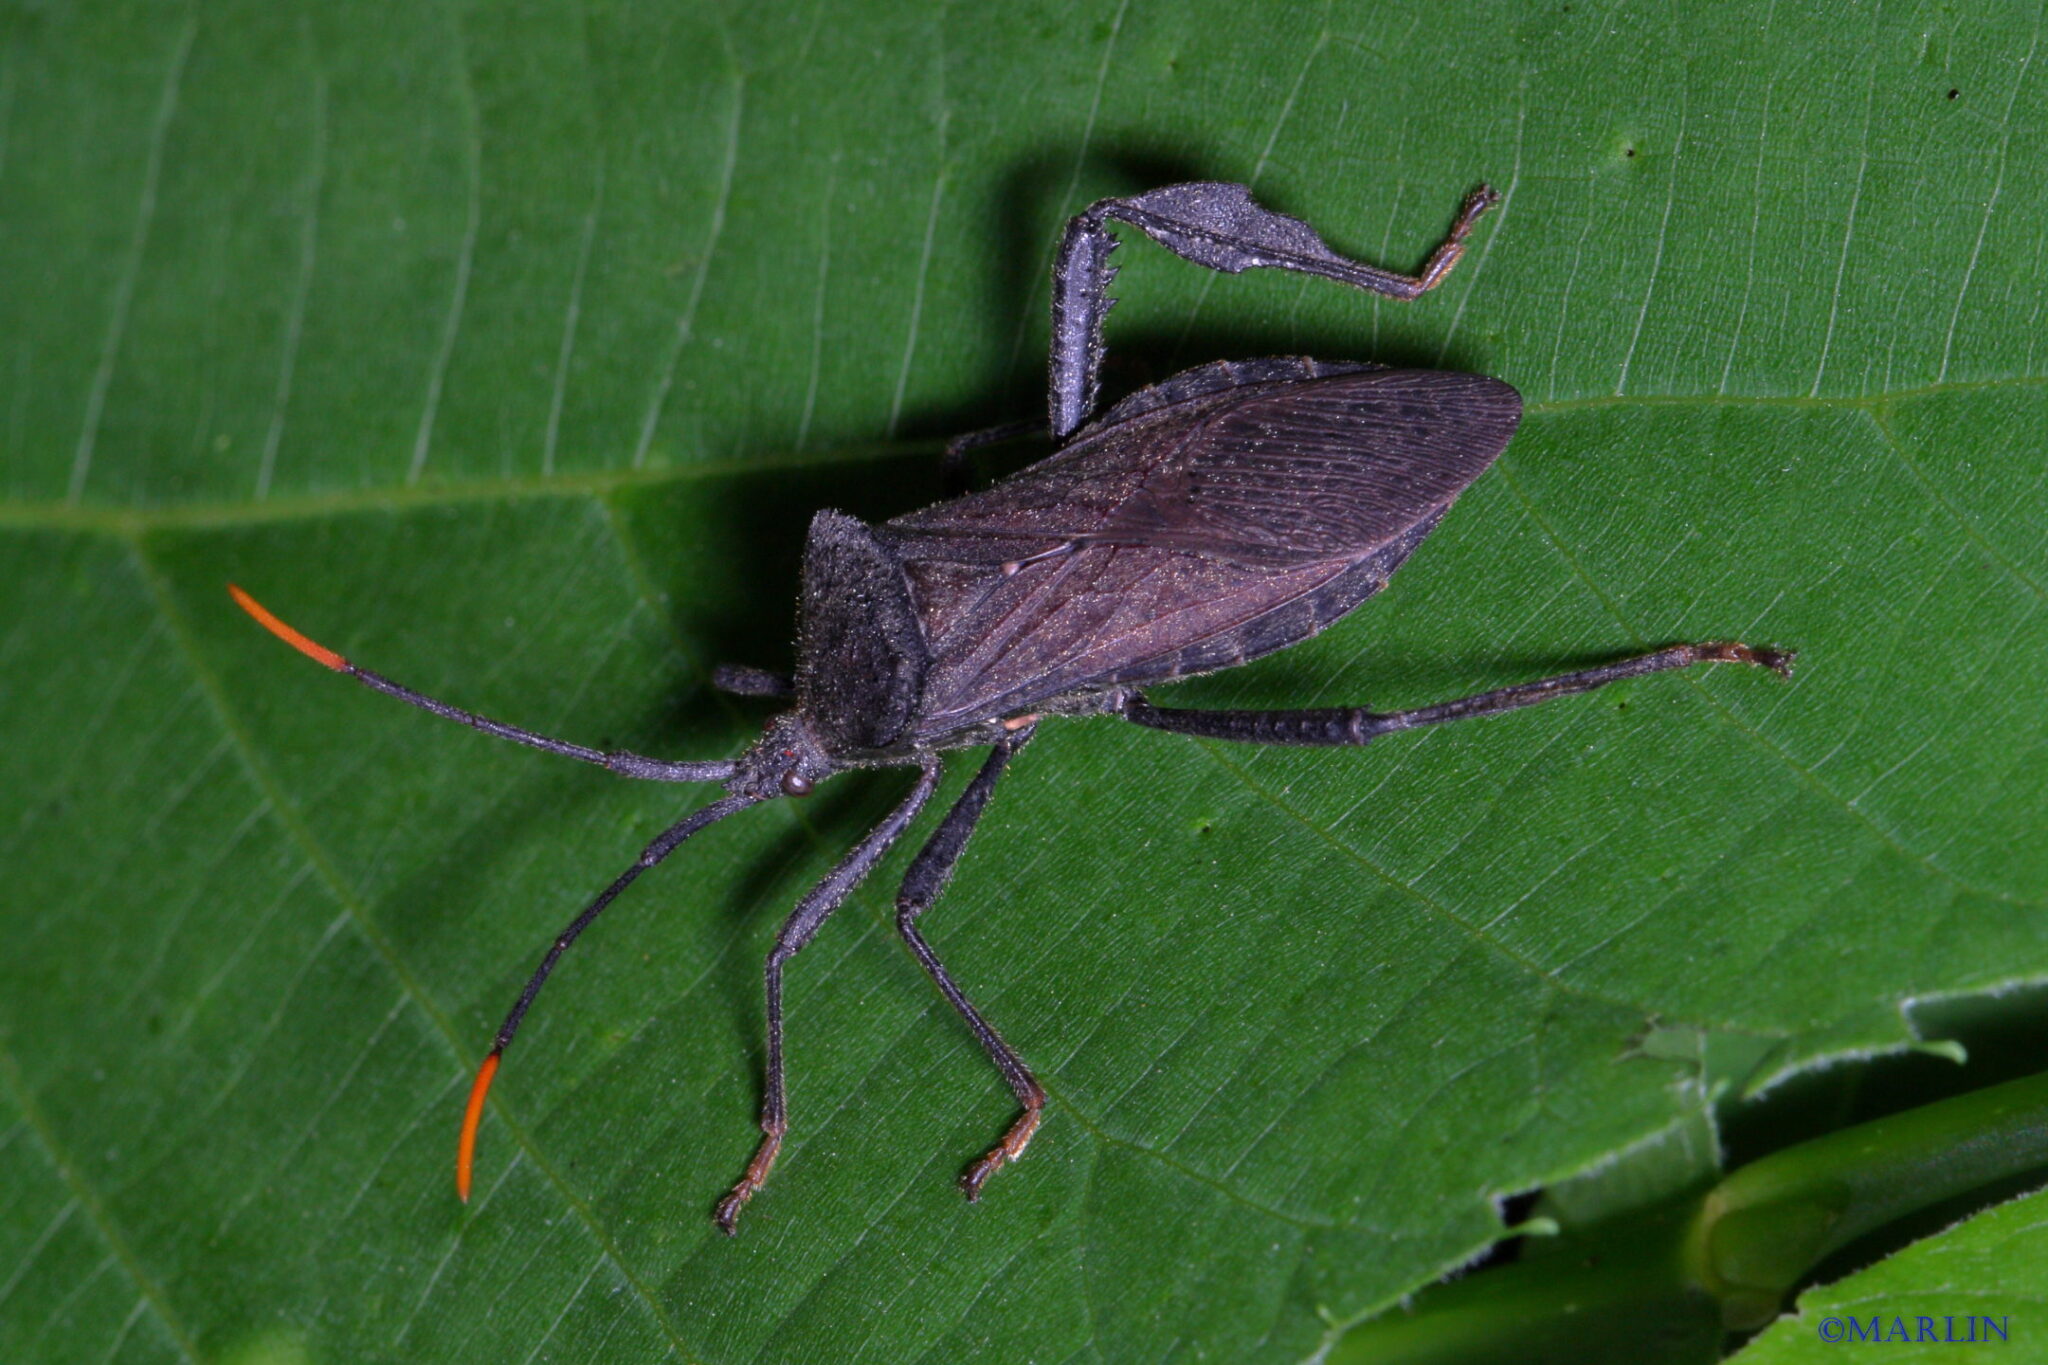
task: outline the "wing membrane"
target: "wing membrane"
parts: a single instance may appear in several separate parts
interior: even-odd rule
[[[1077,436],[1064,451],[987,490],[896,519],[885,528],[911,582],[932,654],[918,729],[928,737],[1091,685],[1151,681],[1229,665],[1310,636],[1379,589],[1463,489],[1500,454],[1519,419],[1520,397],[1498,380],[1445,372],[1373,370],[1296,383],[1244,386],[1202,396]]]
[[[1368,553],[1449,502],[1498,457],[1520,420],[1520,398],[1509,385],[1487,377],[1440,371],[1367,370],[1299,383],[1246,385],[1163,408],[1100,431],[1083,431],[1064,451],[989,489],[894,520],[890,527],[914,534],[1161,547],[1276,568]]]
[[[974,609],[957,615],[954,630],[934,649],[917,730],[933,737],[993,716],[1020,713],[1061,694],[1092,685],[1147,682],[1222,667],[1301,639],[1323,624],[1299,612],[1295,628],[1261,644],[1249,638],[1259,625],[1308,602],[1344,576],[1345,564],[1313,565],[1272,573],[1170,551],[1118,546],[1095,546],[985,585]],[[930,566],[910,566],[914,593]],[[1199,661],[1190,656],[1207,645],[1218,647]]]

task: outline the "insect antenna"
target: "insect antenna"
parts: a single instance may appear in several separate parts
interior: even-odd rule
[[[636,862],[610,884],[558,934],[498,1030],[492,1047],[480,1066],[472,1084],[459,1140],[456,1179],[458,1194],[465,1203],[469,1199],[475,1143],[485,1100],[502,1055],[517,1033],[522,1020],[558,962],[579,936],[640,874],[655,866],[694,834],[733,813],[767,799],[761,796],[728,796],[694,812],[667,829],[643,850]]]
[[[588,762],[628,777],[669,782],[722,781],[732,776],[736,766],[730,761],[665,761],[623,751],[603,751],[559,740],[485,717],[421,694],[377,673],[356,666],[341,655],[313,641],[274,615],[236,584],[227,585],[235,602],[265,629],[317,663],[408,704],[488,734],[543,751]]]

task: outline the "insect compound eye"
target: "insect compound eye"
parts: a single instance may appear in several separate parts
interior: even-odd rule
[[[813,781],[794,769],[782,775],[781,784],[783,792],[789,797],[804,797],[810,795],[815,787]]]

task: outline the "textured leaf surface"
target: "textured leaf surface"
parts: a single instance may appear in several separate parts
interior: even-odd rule
[[[64,5],[0,10],[0,856],[0,1359],[1288,1360],[1490,1242],[1494,1197],[1564,1177],[1698,1116],[1697,1064],[1639,1043],[1654,1024],[1765,1040],[1780,1067],[1906,1041],[1905,1000],[2047,978],[2048,390],[2037,354],[2047,216],[2039,7],[1549,7],[1118,5],[677,6]],[[1307,647],[1173,692],[1180,704],[1420,704],[1670,639],[1740,636],[1802,650],[1798,679],[1705,671],[1347,753],[1242,751],[1097,723],[1051,727],[1018,765],[929,933],[1054,1094],[1038,1144],[970,1210],[951,1181],[1009,1117],[1008,1095],[888,930],[892,862],[791,969],[793,1143],[735,1242],[707,1219],[750,1149],[759,1057],[758,964],[779,914],[893,796],[901,777],[859,776],[708,833],[587,936],[508,1058],[485,1127],[477,1198],[458,1206],[448,1174],[466,1075],[550,934],[694,794],[623,783],[464,733],[325,676],[248,625],[221,591],[234,578],[321,640],[426,691],[542,729],[691,757],[732,753],[760,716],[703,688],[719,659],[784,664],[798,535],[819,505],[890,516],[936,494],[924,438],[1037,409],[1053,234],[1089,198],[1193,176],[1241,180],[1345,250],[1412,265],[1482,177],[1506,193],[1445,289],[1401,306],[1286,277],[1214,278],[1139,244],[1123,250],[1113,387],[1220,356],[1301,351],[1497,373],[1530,400],[1523,432],[1380,600]]]

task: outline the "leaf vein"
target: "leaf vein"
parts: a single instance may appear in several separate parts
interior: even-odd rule
[[[189,12],[173,48],[150,137],[134,227],[116,284],[112,309],[101,352],[88,393],[87,406],[68,481],[66,503],[79,504],[90,471],[109,393],[130,317],[144,257],[154,223],[165,147],[180,98],[182,82],[198,30],[197,10]]]
[[[1997,203],[2001,195],[2008,164],[2013,126],[2012,117],[2019,93],[2037,49],[2041,30],[2037,22],[2030,39],[2029,47],[2021,62],[2001,120],[2001,135],[1993,187],[1987,199],[1970,255],[1959,286],[1944,340],[1941,361],[1936,377],[1937,384],[1947,379],[1955,339],[1962,311]]]
[[[724,230],[736,174],[746,94],[746,76],[737,70],[732,75],[731,111],[727,124],[722,169],[695,278],[664,355],[661,372],[647,410],[630,464],[635,471],[644,467],[683,351],[693,338],[695,321],[716,252]]]
[[[44,500],[0,499],[0,530],[58,530],[106,535],[126,540],[161,529],[219,529],[375,511],[379,513],[489,501],[600,495],[718,478],[844,466],[902,452],[902,443],[849,444],[824,453],[706,459],[675,467],[559,473],[552,477],[494,476],[409,486],[365,487],[271,499],[263,504],[197,501],[141,508]],[[1607,409],[1712,410],[1743,407],[1827,411],[1871,411],[1899,402],[1947,395],[2034,389],[2048,386],[2048,375],[2016,375],[1982,380],[1950,381],[1859,397],[1814,398],[1808,395],[1725,395],[1714,393],[1657,395],[1597,395],[1530,403],[1524,409],[1525,421]],[[936,449],[938,442],[918,442],[916,447]]]
[[[1940,864],[1932,855],[1918,852],[1857,807],[1848,802],[1809,767],[1802,764],[1753,725],[1741,719],[1697,678],[1686,674],[1687,681],[1730,726],[1777,759],[1809,787],[1848,814],[1902,857],[1926,868],[1939,879],[1961,890],[1999,902],[2027,908],[2041,908],[2041,904],[2002,890],[1974,885]],[[1637,646],[1647,648],[1647,642],[1611,596],[1596,582],[1540,513],[1507,467],[1500,466],[1499,473],[1527,509],[1534,522],[1575,574]]]
[[[203,1358],[192,1337],[171,1306],[167,1296],[139,1260],[107,1208],[58,1137],[50,1121],[38,1105],[12,1052],[0,1041],[0,1087],[28,1123],[40,1148],[71,1194],[71,1203],[83,1209],[103,1242],[119,1260],[127,1276],[165,1328],[184,1359],[196,1363]],[[54,1234],[54,1229],[46,1232],[39,1246]],[[9,1283],[10,1292],[25,1267]]]
[[[597,223],[602,211],[605,194],[605,162],[601,153],[595,165],[592,203],[586,211],[568,300],[565,309],[543,445],[541,468],[543,477],[554,474],[559,431],[580,317],[583,291]]]
[[[1627,350],[1622,362],[1613,395],[1620,398],[1625,392],[1629,374],[1654,297],[1669,236],[1669,227],[1675,201],[1689,109],[1690,72],[1687,68],[1679,83],[1679,118],[1668,175],[1667,196],[1653,253],[1649,278]]]
[[[222,730],[232,741],[252,785],[268,799],[283,834],[313,864],[322,883],[375,956],[438,1031],[458,1068],[464,1051],[457,1030],[336,867],[258,753],[253,741],[230,707],[217,676],[204,659],[165,580],[140,539],[130,541],[131,554],[194,679],[206,697]],[[589,1237],[609,1256],[678,1355],[691,1359],[678,1328],[653,1290],[626,1264],[608,1231],[597,1219],[587,1200],[573,1190],[558,1170],[542,1158],[535,1138],[500,1102],[494,1105],[501,1125],[539,1170]]]
[[[253,497],[260,502],[268,496],[286,423],[296,364],[302,345],[305,315],[316,267],[320,209],[324,192],[329,139],[328,116],[329,94],[326,74],[315,55],[313,94],[313,129],[310,167],[304,192],[305,216],[301,228],[300,255],[288,311],[271,414],[259,462]]]
[[[430,368],[424,403],[405,483],[417,484],[424,470],[446,380],[462,324],[480,226],[483,165],[481,118],[461,17],[451,6],[448,15],[454,63],[461,78],[459,84],[465,117],[469,175],[464,233],[459,246],[451,297],[437,349]]]

